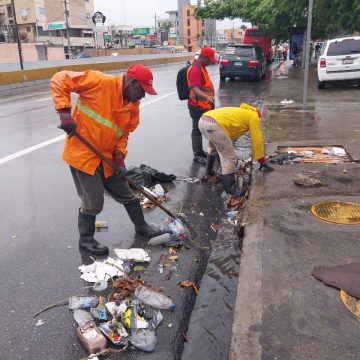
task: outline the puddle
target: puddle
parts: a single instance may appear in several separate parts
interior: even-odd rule
[[[189,360],[198,359],[217,360],[228,359],[231,340],[233,317],[233,311],[235,306],[240,262],[240,249],[243,241],[234,232],[234,227],[227,222],[222,224],[220,232],[213,246],[204,276],[201,282],[201,291],[197,299],[193,313],[190,320],[187,336],[191,338],[191,341],[185,344],[182,360]]]

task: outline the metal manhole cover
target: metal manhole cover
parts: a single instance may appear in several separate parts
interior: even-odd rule
[[[324,221],[331,223],[346,225],[356,225],[360,224],[360,204],[348,202],[336,201],[331,201],[327,202],[322,202],[315,204],[311,207],[311,213],[316,217]]]

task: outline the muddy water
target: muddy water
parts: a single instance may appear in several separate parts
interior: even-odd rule
[[[236,300],[242,241],[242,237],[233,226],[224,214],[216,240],[212,244],[211,252],[203,278],[201,282],[201,287],[189,324],[187,335],[191,340],[185,343],[182,360],[195,360],[199,359],[214,360],[228,359],[231,339],[234,310]],[[260,83],[237,81],[220,84],[219,94],[220,106],[238,106],[242,102],[246,102],[261,109],[266,96],[268,81]],[[251,144],[248,136],[243,136],[234,143],[235,148],[240,162],[244,162],[251,157]],[[280,67],[273,64],[266,77],[267,81],[273,79]],[[285,68],[282,68],[282,76],[286,76]]]

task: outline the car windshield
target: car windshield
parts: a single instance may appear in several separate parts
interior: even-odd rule
[[[327,51],[327,56],[332,56],[347,55],[356,53],[360,53],[360,39],[358,40],[353,39],[350,39],[346,40],[338,41],[330,43],[329,47]]]
[[[254,48],[252,47],[228,47],[226,50],[225,55],[232,55],[246,57],[253,57],[254,55]]]

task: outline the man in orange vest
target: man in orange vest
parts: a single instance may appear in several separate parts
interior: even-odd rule
[[[127,146],[129,133],[134,131],[139,123],[139,110],[140,100],[145,97],[145,92],[151,95],[157,94],[152,85],[153,75],[147,67],[140,65],[133,65],[127,69],[126,73],[116,76],[106,74],[96,71],[88,70],[83,72],[61,71],[54,75],[50,83],[51,92],[56,110],[59,114],[61,123],[60,127],[68,134],[65,141],[62,159],[69,165],[81,204],[78,215],[79,241],[79,247],[92,254],[102,256],[108,254],[108,248],[94,239],[96,215],[102,211],[104,202],[104,194],[105,190],[118,202],[123,204],[135,228],[136,233],[146,236],[150,238],[162,234],[161,230],[148,224],[145,220],[139,201],[134,195],[126,181],[115,173],[112,168],[91,151],[75,136],[71,136],[75,130],[85,138],[117,166],[120,172],[126,173],[124,160],[127,154]],[[71,96],[73,92],[79,95],[77,102],[72,112]]]
[[[214,108],[214,103],[215,101],[214,96],[215,94],[213,85],[209,75],[206,69],[211,63],[216,63],[215,52],[211,47],[203,47],[197,60],[194,60],[187,73],[187,77],[190,93],[188,101],[188,107],[190,115],[192,119],[192,131],[191,135],[192,143],[192,148],[194,156],[193,160],[205,166],[207,155],[202,148],[202,135],[199,129],[198,124],[202,114]]]

